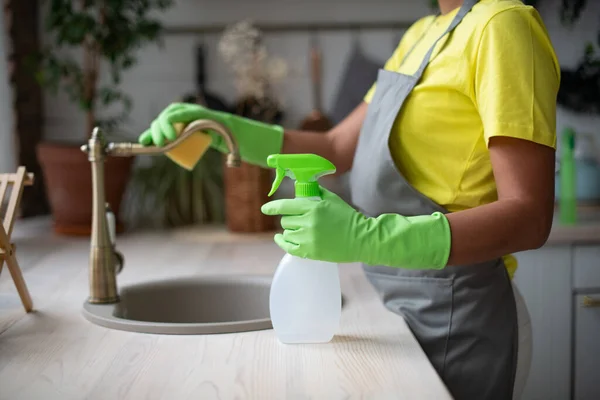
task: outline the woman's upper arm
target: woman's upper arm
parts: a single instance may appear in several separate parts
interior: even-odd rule
[[[509,137],[492,137],[490,141],[489,151],[498,193],[498,200],[508,200],[520,203],[536,224],[540,240],[544,243],[551,229],[554,209],[555,167],[555,150],[550,147],[526,140]]]
[[[547,32],[537,11],[529,7],[517,7],[499,13],[490,20],[482,34],[475,65],[474,84],[475,101],[482,119],[484,139],[488,146],[499,199],[519,202],[528,223],[533,225],[537,240],[544,243],[551,229],[554,203],[555,154],[556,138],[556,99],[560,82],[560,70],[555,53]]]

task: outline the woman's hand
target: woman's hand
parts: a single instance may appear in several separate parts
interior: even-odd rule
[[[218,122],[219,118],[219,113],[210,110],[197,104],[187,103],[173,103],[164,109],[151,124],[151,126],[138,138],[139,144],[148,145],[163,146],[166,142],[176,140],[177,134],[174,125],[179,123],[186,124],[198,119],[210,119]]]
[[[299,257],[327,261],[344,263],[357,261],[361,259],[361,249],[366,246],[363,242],[364,236],[359,233],[368,229],[368,219],[356,211],[337,195],[321,187],[322,195],[322,201],[317,201],[303,198],[274,200],[262,206],[261,211],[267,215],[281,215],[281,225],[284,230],[282,234],[275,234],[275,241],[285,252]]]
[[[150,128],[138,137],[139,144],[161,146],[166,142],[175,140],[177,136],[174,124],[186,124],[199,119],[205,119],[214,121],[226,127],[234,136],[243,160],[254,165],[266,166],[266,160],[269,155],[281,152],[283,137],[283,127],[276,125],[272,125],[249,119],[225,112],[215,111],[196,104],[182,103],[174,103],[163,110],[151,124]],[[226,142],[222,136],[207,129],[212,139],[211,147],[225,153],[229,151]]]
[[[322,187],[322,200],[318,201],[306,199],[290,199],[276,200],[263,205],[262,212],[268,215],[282,215],[281,224],[285,232],[275,235],[275,241],[285,252],[299,257],[339,263],[361,262],[370,265],[381,265],[414,269],[426,268],[433,269],[441,269],[446,265],[450,244],[450,230],[445,216],[439,213],[414,217],[406,217],[396,214],[385,214],[375,218],[369,218],[358,212],[337,195]]]

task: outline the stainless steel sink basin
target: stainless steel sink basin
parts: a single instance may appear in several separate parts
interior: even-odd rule
[[[137,332],[161,334],[208,334],[252,331],[272,328],[269,310],[269,296],[271,277],[233,275],[235,276],[210,276],[182,278],[141,283],[122,287],[119,302],[112,304],[92,304],[85,301],[82,314],[92,323],[114,329]]]

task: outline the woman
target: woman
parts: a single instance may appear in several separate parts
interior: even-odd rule
[[[510,282],[517,266],[511,253],[538,248],[546,242],[553,220],[556,98],[560,77],[559,66],[545,27],[536,11],[516,0],[439,0],[441,14],[420,19],[408,30],[361,105],[327,134],[288,130],[187,104],[174,104],[165,109],[140,138],[140,143],[159,145],[176,137],[171,124],[205,118],[216,120],[230,128],[238,140],[243,159],[263,167],[270,153],[317,153],[331,160],[341,173],[351,170],[352,207],[334,194],[324,189],[322,202],[272,201],[261,208],[265,214],[282,215],[283,233],[275,236],[276,243],[290,254],[336,262],[363,262],[366,275],[390,310],[403,316],[452,395],[458,399],[508,399],[520,392],[526,374],[517,374],[517,351],[527,370],[528,348],[519,348],[518,316],[522,318],[522,300]],[[226,145],[214,134],[213,147],[226,151]]]

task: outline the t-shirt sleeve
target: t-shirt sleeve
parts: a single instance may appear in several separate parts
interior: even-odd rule
[[[505,136],[523,139],[556,148],[556,102],[560,79],[560,68],[552,45],[542,21],[535,9],[522,7],[503,11],[492,17],[482,32],[474,67],[474,100],[477,106],[482,120],[485,140],[487,145],[492,136]]]

